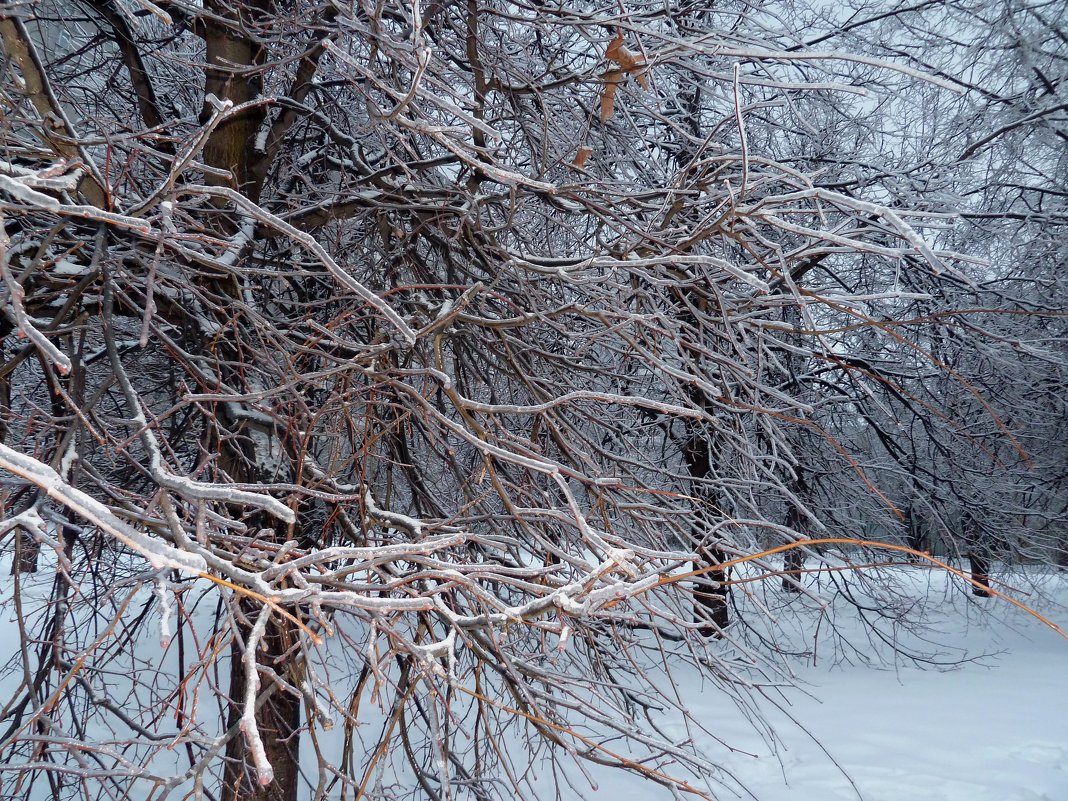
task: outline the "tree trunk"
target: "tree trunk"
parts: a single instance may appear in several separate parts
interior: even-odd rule
[[[271,618],[256,657],[259,673],[260,698],[267,691],[270,696],[257,708],[255,719],[274,778],[267,786],[260,785],[248,755],[248,737],[239,733],[228,742],[222,797],[224,801],[297,801],[302,700],[283,691],[272,678],[276,675],[287,680],[287,658],[296,636],[291,622],[276,615]],[[237,6],[218,0],[209,0],[205,5],[218,19],[207,18],[201,30],[206,43],[205,105],[202,113],[206,120],[216,109],[206,100],[210,95],[239,107],[263,95],[263,71],[270,58],[267,48],[254,33],[258,25],[277,11],[274,0],[253,0]],[[208,165],[230,171],[231,181],[209,174],[206,179],[209,184],[227,184],[257,203],[270,166],[261,162],[266,156],[255,148],[256,137],[265,119],[265,105],[254,105],[232,114],[214,129],[204,146],[203,157]],[[251,626],[240,624],[231,652],[229,726],[238,724],[248,680],[241,659]],[[233,440],[213,443],[221,468],[234,482],[256,481],[256,454],[241,452],[242,447],[255,448],[251,443],[236,446]],[[208,289],[238,301],[244,288],[235,277],[223,275],[204,278]],[[221,360],[239,367],[225,377],[231,386],[242,386],[241,353]],[[216,223],[227,235],[237,229],[236,220],[224,216]],[[253,604],[245,609],[245,618],[255,619],[260,610]],[[219,199],[220,209],[228,205]],[[277,533],[284,540],[286,531]]]
[[[248,750],[246,737],[239,733],[228,742],[226,753],[227,758],[224,775],[223,801],[298,801],[299,753],[302,699],[277,688],[271,674],[280,674],[285,678],[286,655],[296,638],[291,622],[275,614],[269,623],[257,657],[260,674],[260,696],[269,691],[269,696],[256,713],[256,722],[265,748],[267,759],[273,770],[274,780],[266,786],[260,785],[247,757]],[[246,689],[246,675],[240,664],[244,649],[236,639],[231,649],[230,697],[231,703],[228,726],[237,725],[242,713],[241,703]],[[249,615],[259,615],[259,609],[250,604],[246,610]]]
[[[794,548],[785,552],[784,563],[784,570],[782,578],[782,589],[787,592],[796,593],[802,592],[799,576],[804,567],[804,551],[800,548]]]
[[[711,519],[710,510],[719,508],[714,502],[714,493],[706,482],[713,477],[711,449],[705,431],[697,430],[692,432],[682,449],[690,475],[694,480],[693,495],[704,502],[696,512],[692,529],[696,552],[700,558],[694,562],[694,569],[708,571],[694,580],[694,622],[702,624],[698,631],[704,636],[721,637],[724,629],[730,624],[728,574],[726,570],[716,567],[727,560],[726,555],[710,537]]]
[[[972,580],[975,582],[972,586],[972,594],[981,597],[991,597],[989,578],[989,561],[986,557],[975,552],[970,552],[968,555]]]
[[[727,571],[719,567],[708,572],[694,582],[695,613],[694,622],[703,624],[698,630],[703,636],[718,637],[723,636],[723,630],[730,624],[729,599],[729,586],[724,583],[728,578]],[[701,561],[694,563],[696,570],[718,565],[727,560],[722,550],[713,545],[699,546],[697,552],[702,557]]]
[[[208,19],[205,23],[204,37],[206,44],[205,98],[212,95],[220,100],[230,100],[236,108],[256,99],[263,93],[262,69],[267,59],[267,49],[245,27],[273,13],[271,0],[257,0],[245,4],[238,13],[233,5],[219,0],[211,0],[205,5],[226,23]],[[264,106],[252,106],[236,113],[231,113],[213,132],[205,144],[203,156],[208,165],[230,171],[233,179],[232,187],[257,201],[262,189],[262,182],[254,177],[264,171],[256,163],[261,156],[254,147],[257,134],[265,119]],[[206,121],[216,109],[206,99],[201,120]],[[210,174],[205,178],[209,184],[228,183],[223,178]]]
[[[921,522],[917,518],[911,506],[905,510],[905,519],[907,527],[907,545],[915,551],[924,552],[926,539],[924,529]],[[911,562],[916,562],[919,558],[914,554],[908,554],[907,559]]]
[[[794,593],[801,593],[803,588],[800,582],[800,573],[804,568],[805,555],[802,548],[798,547],[786,551],[784,557],[784,570],[782,578],[782,587],[784,591]],[[795,531],[799,531],[803,522],[802,512],[791,503],[786,516],[785,525]],[[802,492],[806,488],[803,480],[799,478],[794,483],[794,492]]]

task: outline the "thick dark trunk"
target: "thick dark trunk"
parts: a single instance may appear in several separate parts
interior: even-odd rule
[[[782,578],[782,587],[785,592],[798,593],[802,592],[802,587],[800,583],[800,574],[804,567],[804,551],[800,548],[794,548],[785,552],[784,561],[784,570]]]
[[[714,569],[694,581],[695,622],[702,624],[698,630],[703,636],[720,637],[730,622],[729,601],[729,587],[724,583],[728,577],[724,569]],[[712,546],[697,549],[703,558],[701,562],[695,562],[695,569],[701,569],[721,563],[727,559],[721,550]]]
[[[277,674],[287,680],[287,663],[293,655],[288,653],[296,637],[292,624],[284,618],[273,616],[256,656],[260,675],[260,695],[271,692],[256,714],[256,723],[275,779],[266,786],[260,785],[248,755],[247,738],[241,733],[236,734],[227,745],[222,801],[297,801],[298,795],[300,729],[301,725],[301,700],[275,686],[270,674]],[[246,689],[246,677],[241,665],[243,649],[236,639],[231,649],[230,700],[229,726],[237,725],[243,711],[241,705]],[[255,617],[260,610],[250,605],[246,612]],[[241,633],[247,636],[247,628]]]
[[[228,184],[258,203],[269,166],[260,162],[265,156],[254,148],[257,134],[265,121],[265,105],[253,104],[263,91],[263,71],[270,58],[267,48],[256,34],[257,28],[275,12],[274,0],[252,0],[238,7],[219,0],[210,0],[205,4],[220,20],[208,19],[200,30],[206,44],[205,98],[210,95],[237,106],[253,103],[216,126],[205,145],[202,156],[208,165],[230,171],[231,181],[209,174],[206,182]],[[271,678],[274,674],[290,683],[292,648],[296,639],[291,622],[276,615],[271,620],[257,653],[260,694],[270,693],[254,715],[274,781],[261,786],[248,753],[248,737],[239,732],[228,742],[222,801],[298,801],[299,747],[302,710],[302,700],[282,690]],[[232,649],[230,685],[230,726],[238,724],[248,679],[241,661],[251,625],[242,624]],[[255,453],[241,453],[242,445],[217,443],[220,465],[233,481],[255,480]],[[206,276],[205,283],[212,292],[239,299],[243,288],[230,276]],[[225,235],[236,228],[236,220],[223,218],[215,223]],[[261,610],[254,604],[245,609],[248,620],[255,620]],[[215,110],[207,100],[203,112],[205,119]],[[230,378],[233,386],[242,384],[237,370]],[[240,365],[241,355],[235,353],[228,361]],[[228,205],[218,200],[220,209]]]
[[[989,578],[989,560],[985,557],[974,552],[968,554],[971,576],[973,582],[972,589],[973,594],[980,597],[991,597]]]
[[[207,21],[203,33],[206,44],[205,98],[212,95],[222,101],[229,100],[236,108],[259,98],[263,91],[263,68],[268,56],[267,50],[250,31],[274,12],[272,0],[256,0],[241,7],[240,18],[233,5],[217,0],[211,0],[206,6],[227,22]],[[254,201],[258,200],[262,187],[261,175],[267,172],[255,162],[263,156],[254,149],[256,137],[265,118],[265,106],[253,105],[230,115],[218,125],[206,142],[203,153],[204,160],[211,166],[228,170],[232,174],[233,186]],[[202,115],[205,122],[215,110],[206,99]],[[217,176],[208,174],[207,183],[227,183]]]
[[[704,432],[695,431],[683,447],[683,452],[690,475],[694,480],[693,495],[703,500],[702,508],[695,511],[695,519],[692,528],[695,550],[699,558],[694,563],[694,569],[707,571],[694,580],[694,622],[702,624],[698,631],[705,636],[719,637],[730,622],[728,571],[717,567],[728,559],[726,555],[709,534],[710,523],[708,510],[720,508],[714,502],[713,493],[707,482],[713,477],[711,449]]]
[[[259,702],[255,714],[256,726],[274,777],[267,785],[261,785],[250,754],[248,732],[238,731],[227,744],[221,801],[298,801],[300,731],[302,719],[302,698],[282,688],[280,681],[294,687],[300,687],[300,679],[294,672],[300,662],[294,658],[299,631],[290,619],[275,614],[271,616],[256,652]],[[244,601],[235,622],[238,631],[231,646],[228,728],[238,725],[243,714],[248,681],[243,656],[255,622],[263,612],[263,606],[254,600]],[[209,449],[219,455],[219,465],[230,479],[245,481],[258,479],[254,455],[250,443],[242,443],[250,452],[242,452],[239,442],[232,438],[221,441],[213,437],[209,441]],[[264,540],[271,538],[271,530],[262,525],[268,521],[255,515],[251,521]],[[290,535],[301,537],[280,526],[273,531],[274,540],[280,543]]]
[[[12,363],[6,358],[7,338],[15,326],[3,317],[0,321],[0,355],[5,357],[0,365],[0,443],[7,443],[7,422],[10,417],[11,389],[10,375],[12,371]],[[11,573],[36,573],[39,551],[39,542],[20,527],[15,533],[16,543],[16,557],[11,568]],[[7,488],[3,486],[0,490],[0,514],[5,518],[17,515],[29,507],[35,497],[27,487],[20,491],[12,498]],[[21,500],[21,506],[17,507],[15,499]]]
[[[798,547],[786,551],[784,557],[784,569],[782,579],[782,587],[784,591],[795,593],[803,592],[800,582],[800,576],[804,566],[805,556],[803,549]],[[785,525],[795,531],[799,531],[803,525],[804,519],[799,509],[791,503],[786,516]],[[799,476],[794,483],[794,492],[803,492],[807,489],[804,481]]]

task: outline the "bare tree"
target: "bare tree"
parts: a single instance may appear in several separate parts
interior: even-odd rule
[[[781,582],[765,546],[795,540],[802,523],[834,522],[827,486],[877,520],[893,515],[864,435],[891,395],[924,425],[933,448],[950,422],[975,412],[917,398],[910,385],[962,387],[991,421],[998,418],[953,363],[934,354],[917,304],[973,286],[970,262],[942,232],[952,214],[917,193],[898,203],[899,175],[867,174],[855,184],[821,166],[812,113],[834,122],[864,91],[854,76],[901,76],[944,93],[955,85],[935,69],[815,49],[746,6],[690,11],[639,1],[622,12],[586,3],[402,3],[45,1],[4,7],[0,21],[4,49],[0,260],[5,296],[0,390],[6,541],[14,548],[19,682],[2,715],[0,780],[12,797],[184,796],[230,799],[532,797],[542,792],[527,767],[537,760],[613,765],[678,791],[709,798],[722,773],[706,756],[660,729],[664,713],[693,721],[665,664],[705,671],[722,691],[748,704],[747,687],[782,670],[769,658],[744,674],[719,643],[745,645],[729,616],[731,565],[754,559]],[[960,310],[937,324],[969,335],[962,349],[993,341]],[[43,596],[25,586],[31,569],[51,581]],[[854,153],[868,157],[874,140],[856,136]],[[145,647],[154,620],[163,646]]]

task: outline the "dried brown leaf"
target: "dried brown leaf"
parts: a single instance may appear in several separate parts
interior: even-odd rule
[[[624,45],[622,34],[618,34],[610,43],[605,54],[608,59],[616,62],[622,70],[629,73],[638,68],[646,66],[644,59],[640,54],[636,54]]]
[[[606,121],[610,118],[614,111],[615,96],[619,85],[624,77],[624,71],[615,69],[605,72],[602,78],[604,85],[601,96],[600,103],[600,117],[602,122]]]
[[[617,34],[610,42],[605,52],[606,58],[619,66],[607,71],[601,76],[604,84],[600,100],[600,117],[603,123],[614,114],[615,95],[619,84],[628,76],[633,76],[642,88],[648,90],[647,62],[644,56],[631,50],[624,45],[622,34]]]

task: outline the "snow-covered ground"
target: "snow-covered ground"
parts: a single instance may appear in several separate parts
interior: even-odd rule
[[[732,756],[727,762],[743,784],[764,801],[843,801],[861,798],[871,801],[1065,801],[1068,791],[1068,643],[1052,632],[1029,624],[1017,632],[1001,632],[973,625],[969,642],[976,652],[1003,652],[948,673],[907,667],[892,671],[861,667],[810,667],[798,672],[811,686],[812,697],[793,697],[790,714],[803,723],[822,747],[773,712],[769,713],[783,742],[780,751],[783,769],[745,726],[732,724],[723,737],[737,747],[753,750],[757,757]]]
[[[881,618],[880,637],[870,637],[846,596],[870,601],[872,596],[856,585],[831,587],[827,578],[809,577],[813,593],[832,602],[834,628],[815,599],[781,592],[776,581],[761,585],[754,605],[774,617],[795,655],[783,658],[780,666],[794,675],[799,688],[765,689],[766,699],[755,702],[770,727],[755,726],[752,714],[738,709],[722,690],[686,667],[674,672],[683,699],[706,734],[666,719],[660,723],[679,742],[692,738],[709,759],[725,768],[724,784],[707,786],[715,799],[748,798],[769,801],[1068,801],[1068,641],[1037,619],[999,599],[975,599],[946,574],[904,567],[894,569],[901,582],[896,600],[921,625],[897,626],[892,617]],[[593,786],[576,771],[569,771],[574,785],[559,797],[615,801],[673,798],[668,791],[616,770],[592,767]],[[1068,575],[1033,571],[1016,579],[1040,591],[1020,597],[1063,628],[1068,628]],[[17,631],[12,623],[11,584],[5,568],[0,586],[0,665],[18,650]],[[147,630],[139,652],[144,665],[162,664],[174,655],[159,651],[159,639]],[[339,726],[334,734],[318,733],[324,752],[340,753]],[[166,772],[181,755],[162,749],[153,766]],[[14,691],[20,675],[17,669],[0,678],[0,690]],[[895,646],[923,657],[925,667],[895,656]],[[26,600],[47,595],[46,583],[27,588]],[[729,654],[731,643],[712,643],[711,648]],[[366,733],[373,736],[380,728],[367,719]],[[552,775],[546,771],[535,782],[544,787]]]
[[[926,630],[898,633],[900,645],[923,645],[940,662],[968,659],[953,668],[902,664],[860,664],[863,654],[816,644],[816,657],[793,665],[803,691],[785,691],[785,698],[762,704],[778,743],[769,743],[758,735],[749,721],[715,692],[703,692],[696,683],[690,685],[690,710],[736,753],[707,737],[699,744],[760,801],[1068,801],[1068,640],[1027,614],[996,598],[976,601],[945,575],[918,572],[913,583],[929,601]],[[621,775],[605,775],[589,799],[636,799],[672,797]],[[1053,576],[1041,579],[1050,598],[1029,600],[1061,627],[1068,629],[1068,580]],[[845,632],[854,643],[868,643],[857,626],[846,623]],[[993,610],[993,619],[983,616],[979,604]],[[887,658],[889,647],[869,646]]]

